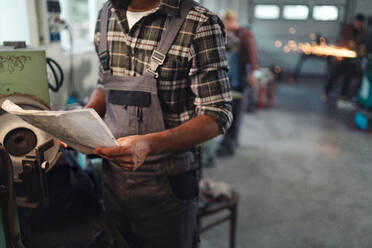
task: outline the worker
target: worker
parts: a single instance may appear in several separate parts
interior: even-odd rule
[[[327,102],[329,95],[333,89],[336,82],[341,78],[343,80],[342,84],[342,88],[340,98],[342,100],[348,100],[352,96],[349,91],[351,79],[356,79],[360,80],[362,76],[362,71],[361,64],[359,59],[347,58],[334,58],[331,64],[331,69],[329,79],[326,85],[323,95],[323,99]],[[365,17],[361,14],[357,14],[353,20],[352,24],[348,24],[342,27],[339,34],[339,40],[338,45],[343,48],[349,49],[355,51],[359,56],[364,54],[366,47],[366,32],[364,28],[364,23]],[[356,92],[358,90],[353,90]]]
[[[253,35],[249,30],[239,25],[237,18],[238,17],[236,12],[232,10],[226,10],[226,14],[222,17],[226,30],[230,32],[238,38],[239,42],[237,54],[238,54],[238,63],[237,63],[239,75],[235,75],[238,79],[238,84],[232,84],[232,88],[235,92],[233,100],[233,113],[234,119],[230,128],[225,134],[218,150],[217,154],[221,156],[233,156],[238,145],[238,141],[242,118],[249,101],[249,96],[250,84],[255,84],[255,79],[253,76],[253,72],[259,68],[258,55]]]
[[[140,248],[191,248],[197,245],[196,217],[198,204],[198,174],[199,164],[195,146],[226,131],[232,122],[231,104],[232,98],[227,72],[228,68],[225,52],[225,42],[226,36],[222,21],[213,13],[189,0],[112,0],[105,4],[99,15],[95,36],[95,44],[101,63],[101,72],[99,84],[86,107],[93,108],[102,116],[116,138],[119,145],[115,147],[97,147],[94,152],[106,160],[103,167],[103,180],[104,204],[108,218],[125,240],[129,247]]]

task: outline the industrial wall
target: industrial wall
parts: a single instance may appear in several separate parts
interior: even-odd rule
[[[355,0],[351,2],[353,2],[355,6],[355,9],[352,11],[355,13],[361,13],[367,16],[370,15],[372,7],[372,1],[370,0],[361,0],[355,1]]]
[[[17,0],[8,1],[6,0],[0,0],[0,10],[2,10],[0,16],[0,45],[5,40],[25,40],[28,44],[32,44],[35,46],[39,45],[38,41],[38,37],[32,34],[38,33],[37,27],[36,8],[35,1]]]
[[[229,0],[231,1],[225,0],[202,0],[199,2],[210,10],[220,15],[222,15],[224,10],[229,9],[231,9],[237,12],[239,17],[239,21],[241,25],[248,26],[249,24],[249,12],[251,1],[249,0]]]

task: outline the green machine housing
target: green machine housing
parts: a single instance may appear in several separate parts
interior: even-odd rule
[[[0,98],[16,94],[21,95],[27,95],[36,98],[46,106],[50,108],[50,103],[46,65],[46,60],[45,51],[43,50],[28,48],[20,49],[16,49],[13,47],[0,46]],[[6,243],[3,222],[4,218],[2,209],[1,208],[1,197],[0,200],[0,248],[6,247]]]
[[[5,96],[16,94],[26,94],[35,97],[49,107],[50,103],[46,65],[46,60],[45,51],[43,50],[29,48],[21,49],[17,49],[10,47],[0,46],[0,95]]]

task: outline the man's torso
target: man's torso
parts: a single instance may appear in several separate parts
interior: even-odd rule
[[[170,50],[164,63],[159,69],[158,91],[160,101],[161,101],[166,128],[174,127],[194,117],[195,113],[195,106],[194,104],[195,96],[192,92],[188,78],[194,66],[192,63],[192,45],[195,34],[200,25],[208,18],[209,11],[204,8],[196,5],[189,13],[179,33]],[[159,10],[149,15],[144,17],[129,30],[128,20],[125,11],[120,11],[110,8],[109,15],[108,34],[107,38],[110,55],[110,67],[114,76],[138,76],[143,74],[146,69],[153,51],[159,44],[160,38],[167,20],[167,15],[163,13]],[[95,40],[97,48],[99,40],[96,35]],[[214,46],[207,42],[206,45]]]

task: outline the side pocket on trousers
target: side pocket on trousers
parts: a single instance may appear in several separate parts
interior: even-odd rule
[[[192,201],[197,200],[199,195],[199,182],[197,172],[196,170],[192,170],[178,175],[172,176],[168,176],[169,185],[169,189],[171,196],[181,203],[186,203]]]

